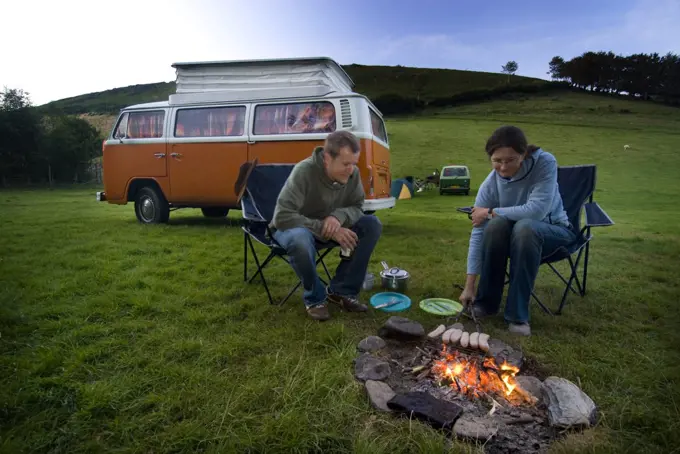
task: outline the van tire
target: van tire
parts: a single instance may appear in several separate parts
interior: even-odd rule
[[[206,207],[200,209],[205,217],[215,218],[226,217],[229,212],[229,208],[215,207]]]
[[[135,196],[135,213],[139,222],[143,224],[154,224],[167,223],[169,218],[169,205],[167,201],[160,190],[151,186],[145,186],[138,190]]]

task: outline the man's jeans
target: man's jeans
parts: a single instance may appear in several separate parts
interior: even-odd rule
[[[493,314],[499,310],[503,292],[507,262],[510,257],[510,280],[504,316],[507,321],[513,323],[529,322],[529,306],[531,295],[542,257],[548,256],[561,246],[567,246],[576,240],[575,232],[565,227],[527,219],[514,222],[501,217],[494,217],[485,228],[482,241],[482,266],[476,302],[486,313]]]
[[[357,234],[359,241],[350,260],[342,260],[338,266],[334,277],[329,284],[329,292],[338,295],[356,297],[365,278],[369,260],[382,232],[382,225],[376,216],[370,215],[363,215],[351,229]],[[306,306],[310,307],[322,303],[326,300],[326,290],[319,278],[316,268],[316,258],[315,237],[309,229],[302,227],[298,227],[282,231],[274,231],[274,239],[286,250],[293,268],[300,279],[304,290],[304,301]]]

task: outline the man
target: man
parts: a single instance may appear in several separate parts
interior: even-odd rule
[[[362,312],[367,310],[367,306],[358,301],[357,296],[364,279],[370,257],[381,234],[382,226],[377,217],[363,214],[364,191],[357,166],[360,153],[359,142],[353,134],[347,131],[337,131],[328,135],[323,147],[316,147],[311,156],[296,165],[285,184],[278,198],[272,222],[274,239],[287,251],[294,269],[301,281],[304,289],[303,297],[307,312],[312,319],[324,321],[330,318],[327,302],[333,303],[348,311]],[[326,290],[316,272],[316,242],[336,241],[344,249],[353,250],[350,260],[342,260]]]

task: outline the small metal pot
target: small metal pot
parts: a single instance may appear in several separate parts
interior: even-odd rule
[[[395,267],[390,268],[384,260],[381,263],[384,269],[380,272],[382,287],[385,289],[402,293],[406,291],[408,287],[408,283],[410,279],[410,274],[405,270]]]

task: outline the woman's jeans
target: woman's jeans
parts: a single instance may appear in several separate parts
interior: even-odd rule
[[[545,222],[525,219],[516,222],[500,217],[496,217],[489,221],[483,232],[482,247],[482,266],[475,304],[480,306],[486,314],[498,313],[503,293],[507,260],[510,259],[510,282],[504,316],[507,321],[513,323],[524,323],[529,321],[529,307],[531,295],[542,258],[551,254],[560,247],[566,246],[576,241],[576,234],[565,226],[549,224]]]
[[[382,232],[382,225],[378,218],[372,215],[364,215],[350,228],[357,234],[359,241],[350,260],[341,260],[336,270],[335,275],[329,285],[329,293],[343,296],[356,297],[365,278],[368,265],[370,258]],[[298,227],[282,231],[278,230],[274,232],[274,238],[288,253],[291,265],[300,279],[304,290],[303,298],[306,308],[325,302],[327,294],[316,270],[316,241],[314,236],[308,228]]]

